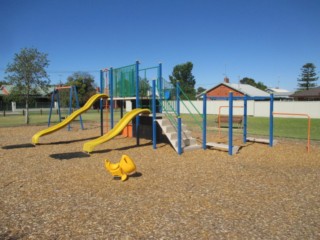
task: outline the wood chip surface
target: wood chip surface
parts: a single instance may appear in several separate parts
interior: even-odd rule
[[[33,135],[45,126],[25,126],[0,129],[0,239],[239,239],[320,239],[320,142],[313,142],[309,153],[306,152],[306,141],[294,141],[282,140],[272,148],[267,145],[255,143],[242,144],[238,154],[230,157],[227,152],[211,149],[190,151],[179,156],[168,143],[158,143],[156,151],[152,147],[152,141],[144,139],[140,139],[140,146],[136,146],[136,139],[119,136],[110,141],[98,146],[93,154],[89,155],[82,152],[82,147],[85,142],[99,136],[100,131],[99,127],[89,127],[85,131],[75,128],[70,131],[64,129],[40,138],[40,145],[33,147],[30,142]],[[130,156],[137,166],[137,172],[125,182],[114,178],[104,169],[104,159],[118,163],[123,154]]]

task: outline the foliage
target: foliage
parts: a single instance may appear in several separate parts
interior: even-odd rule
[[[264,91],[265,90],[267,89],[267,86],[263,84],[263,83],[259,81],[260,82],[255,82],[255,80],[251,78],[246,77],[240,80],[241,85],[242,84],[247,84],[257,88]]]
[[[45,69],[49,66],[49,62],[47,58],[47,54],[39,52],[36,48],[24,48],[17,54],[15,54],[14,58],[13,63],[9,63],[6,70],[6,79],[8,83],[14,85],[10,94],[10,98],[17,101],[22,100],[25,102],[26,106],[25,123],[29,125],[29,105],[32,100],[32,96],[39,95],[41,90],[47,93],[50,81],[47,73]]]
[[[206,91],[206,89],[202,87],[198,87],[197,90],[196,94],[198,95],[199,94],[205,91]]]
[[[96,86],[94,82],[94,77],[88,73],[86,72],[76,72],[67,78],[67,82],[66,85],[69,86],[76,86],[77,90],[77,93],[79,100],[80,107],[84,105],[90,97],[96,93]],[[61,104],[65,106],[67,106],[66,102],[70,101],[68,97],[70,93],[65,91],[64,95],[68,94],[66,95],[68,96],[63,96]],[[75,106],[74,102],[73,101],[73,106]]]
[[[8,82],[4,81],[5,80],[0,80],[0,87],[3,85],[8,85]]]
[[[316,72],[316,66],[312,63],[307,63],[303,65],[301,69],[301,74],[299,79],[298,77],[298,84],[299,90],[309,90],[309,89],[317,86],[316,82],[318,79]]]
[[[195,99],[196,92],[194,86],[195,88],[196,81],[193,75],[192,76],[193,63],[191,62],[187,62],[187,63],[176,65],[173,70],[172,75],[169,76],[170,81],[173,85],[175,88],[178,80],[179,80],[181,89],[184,91],[189,99]]]
[[[148,93],[151,92],[150,83],[149,85],[149,80],[148,80],[145,78],[140,78],[139,85],[139,95],[143,97],[149,96],[148,95]]]

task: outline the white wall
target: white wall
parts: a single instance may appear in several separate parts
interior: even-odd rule
[[[320,118],[320,101],[274,101],[274,112],[290,113],[301,114],[308,114],[312,118]],[[260,117],[268,117],[270,110],[270,102],[266,101],[248,101],[247,106],[247,114],[250,115]],[[226,101],[212,101],[208,100],[207,103],[207,114],[219,114],[219,106],[228,106],[230,102]],[[192,101],[192,103],[198,110],[201,114],[203,111],[203,101]],[[243,115],[243,108],[234,107],[234,115]],[[189,109],[192,113],[197,113],[193,106],[188,102],[184,101],[185,104]],[[181,103],[180,112],[188,114],[189,113],[183,103]],[[221,107],[220,112],[222,114],[228,114],[228,108]],[[243,106],[243,101],[234,101],[233,106]],[[289,116],[282,116],[285,117],[291,117]]]

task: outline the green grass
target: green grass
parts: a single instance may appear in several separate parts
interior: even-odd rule
[[[19,115],[6,114],[6,116],[0,115],[0,127],[7,127],[20,126],[25,125],[25,116],[23,116],[22,113],[18,114]],[[38,112],[30,112],[30,125],[47,125],[48,121],[49,111],[43,111],[41,116],[40,111],[36,111]],[[89,110],[81,115],[83,120],[84,124],[89,121],[98,122],[99,124],[100,120],[100,112],[97,110]],[[59,122],[59,117],[57,113],[56,112],[51,115],[51,125]],[[115,112],[115,119],[120,118],[118,117],[119,113],[120,112],[116,111]],[[64,117],[67,115],[66,112],[62,112],[61,116]],[[80,119],[78,116],[75,120],[75,121],[79,121]],[[105,114],[107,113],[104,113],[104,120],[105,118]]]
[[[307,129],[308,123],[307,119],[301,118],[278,118],[274,117],[274,136],[277,137],[303,139],[307,139]],[[248,117],[248,136],[269,136],[269,118],[263,117]],[[7,115],[4,117],[2,113],[0,116],[0,127],[8,127],[25,125],[24,122],[25,120],[23,115]],[[48,111],[40,113],[40,111],[30,113],[30,125],[47,125],[48,119]],[[320,119],[311,119],[311,140],[320,140]],[[89,121],[93,121],[99,123],[100,119],[100,113],[96,110],[90,110],[81,115],[84,123],[84,124]],[[201,132],[201,128],[195,122],[194,118],[187,114],[182,114],[182,122],[187,125],[191,130]],[[208,127],[217,127],[216,119],[218,115],[207,115],[207,123]],[[50,120],[52,124],[58,123],[58,116],[55,112]],[[119,119],[120,114],[119,111],[115,111],[115,122]],[[243,130],[239,129],[235,129],[234,134],[241,134]],[[228,131],[225,127],[222,131]],[[67,116],[63,112],[62,116]],[[105,118],[105,112],[104,114],[104,120]],[[79,118],[75,119],[79,121]]]
[[[307,139],[308,133],[308,119],[298,118],[280,118],[274,117],[274,136],[277,137],[295,138],[302,139]],[[255,117],[248,117],[248,133],[250,134],[265,135],[269,135],[269,118]],[[313,140],[320,140],[320,119],[311,119],[310,138]]]
[[[274,137],[294,138],[299,139],[307,139],[308,120],[305,118],[282,118],[274,117]],[[247,129],[248,131],[248,136],[269,136],[269,118],[265,117],[248,117]],[[311,119],[311,127],[310,134],[311,132],[310,140],[320,140],[320,119]],[[200,131],[200,128],[198,126],[190,116],[186,114],[182,115],[183,122],[189,127],[196,131]],[[216,123],[217,115],[207,115],[207,127],[218,127],[218,124]],[[234,130],[235,134],[240,132],[241,134],[243,130],[235,128]],[[228,131],[224,126],[223,131]]]

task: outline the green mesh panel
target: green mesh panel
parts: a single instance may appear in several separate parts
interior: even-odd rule
[[[135,65],[129,65],[131,66],[121,67],[123,68],[114,69],[113,74],[113,93],[114,97],[132,97],[136,96],[136,90],[135,69]]]

